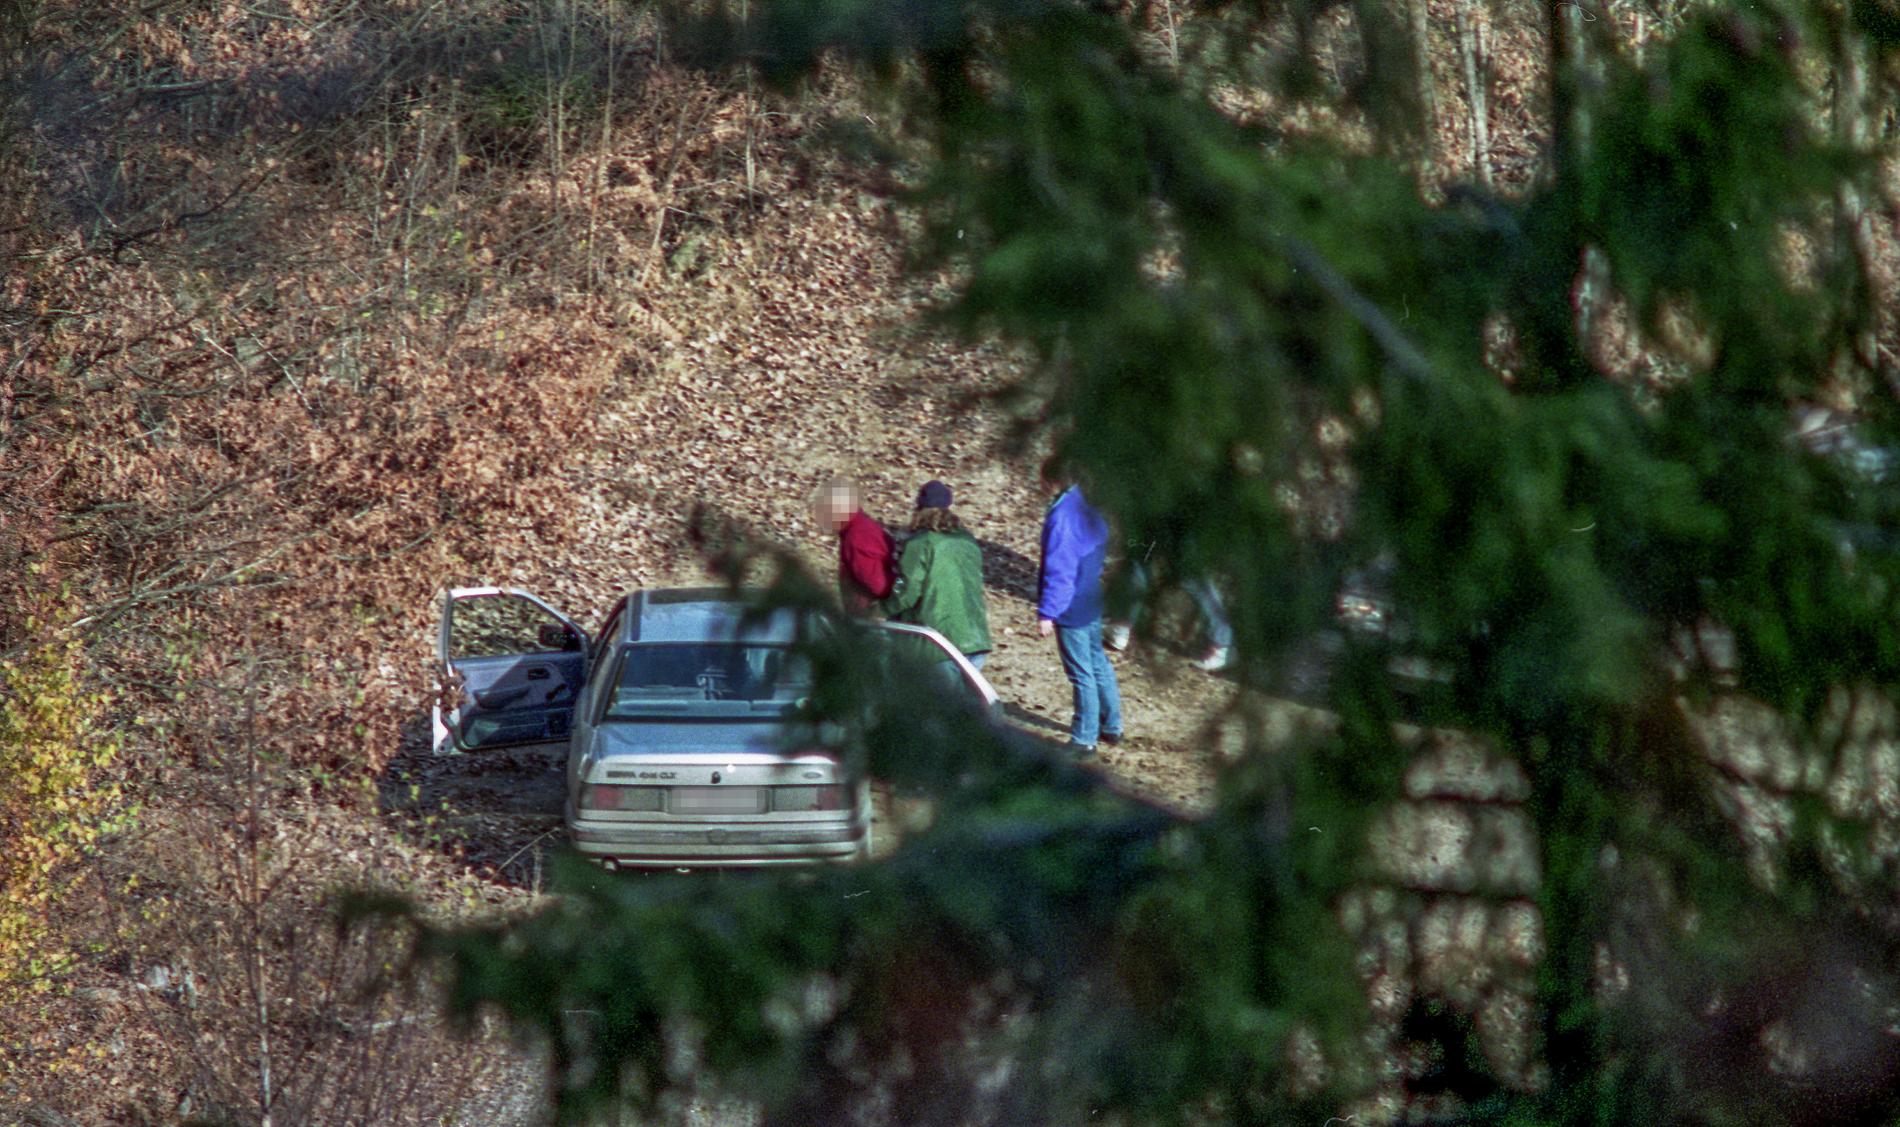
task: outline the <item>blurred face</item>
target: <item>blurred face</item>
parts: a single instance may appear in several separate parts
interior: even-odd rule
[[[816,508],[817,517],[820,525],[834,531],[840,531],[860,506],[856,488],[846,485],[833,485],[827,487],[820,496]]]

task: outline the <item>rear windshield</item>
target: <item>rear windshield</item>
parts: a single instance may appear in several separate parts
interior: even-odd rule
[[[809,693],[811,681],[807,662],[784,645],[730,643],[646,643],[625,647],[604,719],[622,719],[682,712],[781,711]]]

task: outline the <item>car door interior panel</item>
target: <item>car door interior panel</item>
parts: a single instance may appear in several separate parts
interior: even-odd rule
[[[444,611],[440,642],[440,659],[451,683],[460,686],[447,725],[457,747],[469,750],[566,739],[573,721],[573,709],[587,673],[587,642],[584,632],[545,603],[524,592],[488,588],[452,591]]]

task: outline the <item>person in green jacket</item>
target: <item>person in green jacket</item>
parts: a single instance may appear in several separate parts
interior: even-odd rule
[[[882,602],[889,619],[933,628],[981,669],[992,645],[983,590],[983,563],[980,545],[950,510],[953,498],[949,485],[933,479],[921,488],[910,527],[911,533],[900,552],[894,592]]]

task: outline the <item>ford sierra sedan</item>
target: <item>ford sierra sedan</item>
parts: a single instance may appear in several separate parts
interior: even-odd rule
[[[567,751],[564,820],[573,847],[607,868],[753,866],[856,859],[869,854],[872,814],[866,780],[852,777],[832,750],[792,743],[811,684],[809,670],[793,646],[798,623],[789,611],[748,616],[749,597],[722,589],[641,590],[616,601],[592,636],[544,600],[515,588],[475,587],[447,591],[440,621],[434,739],[440,753],[566,741]],[[891,649],[921,650],[951,663],[971,705],[993,709],[998,696],[982,674],[937,632],[910,624],[874,623],[869,636]]]

